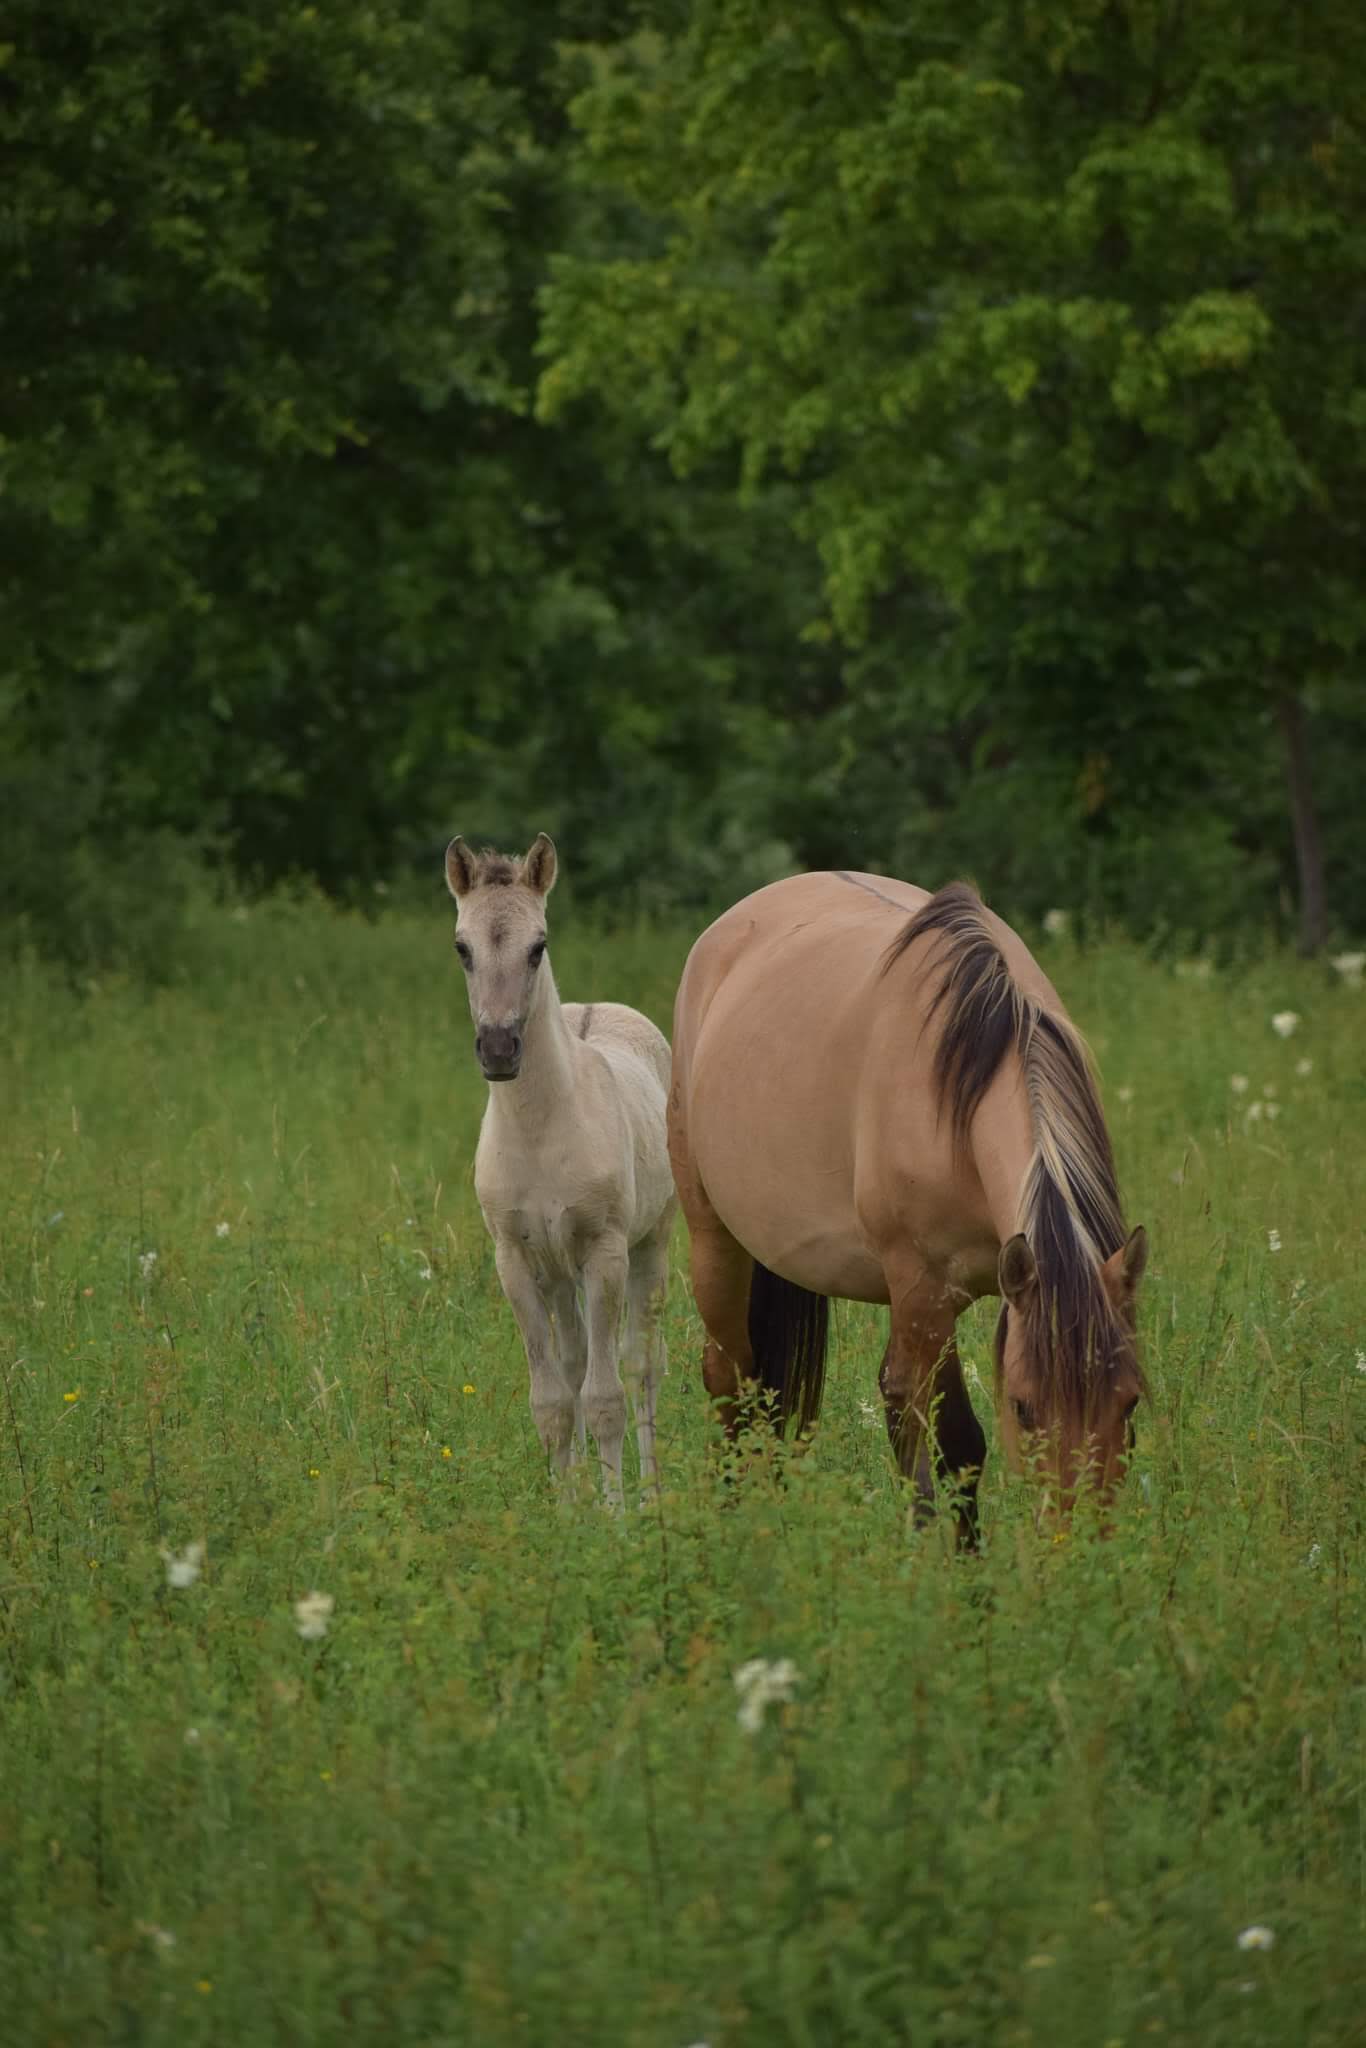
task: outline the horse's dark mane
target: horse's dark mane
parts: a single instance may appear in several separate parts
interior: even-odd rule
[[[941,889],[904,926],[885,956],[884,973],[921,939],[937,939],[924,971],[941,970],[928,1018],[941,1020],[933,1073],[941,1104],[950,1114],[955,1146],[967,1150],[974,1117],[1004,1060],[1013,1052],[1022,1064],[1036,1145],[1022,1193],[1019,1222],[1033,1252],[1039,1282],[1028,1314],[1045,1406],[1081,1414],[1091,1400],[1096,1364],[1130,1348],[1098,1269],[1123,1244],[1125,1235],[1110,1143],[1085,1043],[1064,1013],[1023,992],[1011,975],[978,895],[966,883],[954,882]]]

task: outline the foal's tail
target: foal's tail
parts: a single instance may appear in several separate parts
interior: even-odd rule
[[[748,1309],[748,1329],[756,1377],[773,1399],[775,1424],[780,1429],[795,1416],[798,1433],[814,1422],[819,1412],[824,1383],[829,1317],[829,1299],[780,1278],[756,1259],[753,1263]]]

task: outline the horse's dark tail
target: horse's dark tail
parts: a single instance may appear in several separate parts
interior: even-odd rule
[[[748,1309],[748,1330],[756,1376],[773,1401],[773,1419],[780,1430],[793,1417],[799,1432],[814,1422],[819,1412],[824,1383],[829,1317],[829,1299],[780,1278],[756,1259],[753,1263]]]

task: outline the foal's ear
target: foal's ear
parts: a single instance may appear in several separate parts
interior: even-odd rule
[[[1038,1280],[1037,1267],[1034,1255],[1024,1234],[1018,1232],[1002,1246],[998,1263],[998,1277],[1000,1293],[1010,1306],[1022,1309],[1037,1286]]]
[[[1105,1288],[1116,1306],[1131,1304],[1147,1265],[1149,1246],[1146,1230],[1139,1225],[1132,1232],[1122,1247],[1103,1263],[1101,1270]]]
[[[445,858],[445,870],[448,887],[452,895],[458,900],[474,887],[478,858],[461,836],[457,835],[448,846]]]
[[[555,882],[557,873],[557,857],[553,843],[546,833],[540,832],[523,859],[520,877],[524,885],[543,897],[548,894]]]

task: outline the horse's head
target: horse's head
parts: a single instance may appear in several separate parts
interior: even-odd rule
[[[1003,1304],[996,1339],[997,1387],[1005,1446],[1012,1465],[1030,1464],[1048,1484],[1061,1513],[1070,1510],[1080,1489],[1090,1488],[1103,1505],[1112,1497],[1134,1444],[1134,1413],[1145,1387],[1137,1353],[1135,1296],[1147,1259],[1147,1233],[1140,1227],[1103,1263],[1070,1273],[1042,1273],[1024,1233],[1012,1236],[1001,1249],[998,1278]]]
[[[542,832],[521,861],[487,850],[477,855],[459,835],[451,841],[445,856],[446,881],[457,904],[455,947],[466,977],[471,1014],[476,1027],[475,1050],[483,1074],[490,1082],[515,1079],[520,1069],[526,1025],[547,943],[545,901],[557,875],[556,853],[550,838]]]

